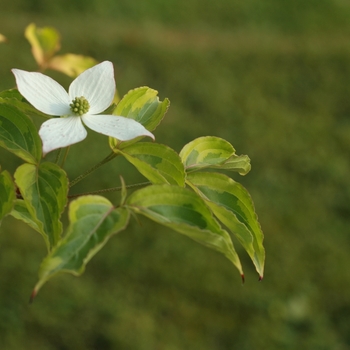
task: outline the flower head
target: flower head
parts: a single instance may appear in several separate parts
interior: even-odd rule
[[[91,129],[99,133],[116,138],[122,141],[127,141],[140,136],[148,136],[154,139],[153,134],[146,129],[139,123],[132,119],[113,115],[98,115],[111,105],[115,92],[115,84],[113,66],[111,62],[105,61],[83,72],[72,82],[67,93],[63,87],[54,80],[43,74],[35,72],[29,72],[17,69],[11,69],[15,76],[19,92],[38,110],[46,114],[54,116],[60,116],[60,118],[51,118],[42,124],[39,132],[43,145],[43,151],[44,155],[53,150],[79,142],[86,138],[87,134],[84,124]]]

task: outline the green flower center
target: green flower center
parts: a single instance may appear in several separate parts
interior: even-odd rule
[[[84,97],[83,96],[79,97],[76,97],[72,102],[70,105],[71,110],[75,115],[80,116],[87,113],[89,111],[90,107],[88,100]]]

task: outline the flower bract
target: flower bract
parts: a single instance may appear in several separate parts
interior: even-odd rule
[[[35,108],[44,113],[53,116],[57,116],[61,118],[51,118],[42,124],[39,132],[43,145],[43,155],[53,150],[71,145],[81,141],[86,138],[87,132],[84,125],[99,133],[116,138],[121,141],[127,141],[140,136],[148,136],[154,139],[153,134],[147,130],[144,126],[133,119],[120,116],[99,114],[106,110],[112,103],[115,92],[114,70],[111,62],[105,61],[83,72],[71,83],[68,92],[58,83],[46,75],[36,72],[29,72],[17,69],[11,69],[15,76],[18,90]]]

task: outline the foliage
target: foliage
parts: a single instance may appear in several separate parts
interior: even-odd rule
[[[62,33],[62,53],[72,52],[86,54],[101,61],[107,58],[114,63],[118,89],[121,95],[137,86],[148,85],[157,89],[162,98],[168,95],[172,103],[162,124],[155,132],[157,143],[165,144],[179,152],[186,143],[202,135],[215,135],[230,141],[240,153],[250,154],[253,170],[246,177],[222,171],[245,186],[252,195],[266,237],[264,243],[267,253],[264,282],[256,283],[254,267],[234,236],[233,241],[245,269],[246,281],[243,287],[237,281],[236,271],[226,259],[164,226],[138,215],[138,222],[131,219],[128,229],[112,239],[89,263],[82,279],[64,273],[52,278],[33,305],[27,306],[27,297],[35,282],[38,267],[45,254],[45,245],[41,236],[18,220],[6,216],[0,229],[0,316],[0,343],[4,349],[198,349],[279,349],[344,350],[349,348],[350,295],[349,256],[349,139],[350,92],[349,45],[349,1],[333,0],[301,2],[219,0],[219,2],[191,0],[168,1],[70,1],[14,0],[2,3],[0,32],[7,36],[8,42],[1,44],[0,90],[15,86],[10,70],[15,65],[31,71],[37,69],[23,36],[23,28],[33,20],[38,26],[53,25]],[[111,173],[120,172],[128,184],[144,181],[132,165],[119,156],[76,185],[73,194],[120,185],[119,177],[110,177]],[[65,168],[73,178],[110,151],[102,135],[91,133],[88,138],[71,149]],[[0,147],[0,161],[12,174],[23,161]],[[52,76],[67,88],[72,79],[51,70]],[[119,201],[119,193],[105,194],[113,204]],[[54,153],[47,155],[47,160],[55,162]],[[68,222],[64,214],[62,220],[66,228]],[[98,7],[88,8],[94,2]]]
[[[0,93],[0,145],[25,162],[16,168],[12,180],[7,170],[1,173],[0,185],[3,189],[1,199],[1,219],[9,214],[27,224],[41,234],[48,250],[48,254],[41,264],[38,281],[31,295],[31,300],[35,297],[41,287],[52,277],[63,271],[80,276],[88,262],[107,242],[109,237],[127,228],[131,214],[141,214],[162,225],[169,227],[226,256],[236,267],[244,280],[242,265],[226,227],[236,237],[251,258],[261,279],[263,278],[265,254],[263,246],[263,236],[252,201],[246,189],[225,175],[214,172],[202,172],[208,169],[227,170],[246,175],[250,169],[250,159],[246,156],[238,156],[230,143],[218,137],[200,137],[185,145],[180,153],[165,145],[156,143],[139,142],[145,136],[154,136],[150,133],[158,127],[169,107],[169,100],[159,101],[156,90],[145,87],[130,90],[116,105],[112,105],[106,110],[113,115],[88,115],[89,107],[103,111],[105,102],[95,101],[97,96],[105,101],[109,97],[101,96],[102,86],[97,85],[106,80],[107,85],[114,84],[110,62],[104,62],[84,72],[70,86],[69,95],[48,78],[40,74],[14,70],[19,93],[15,90],[8,90]],[[122,179],[122,197],[120,203],[113,203],[99,195],[107,189],[97,190],[98,195],[91,195],[91,191],[70,202],[68,206],[69,225],[64,235],[61,217],[71,195],[71,188],[99,167],[112,160],[121,155],[136,168],[149,182],[146,187],[136,190],[128,197],[127,187]],[[38,28],[32,23],[26,28],[25,35],[32,47],[32,52],[40,70],[55,68],[71,76],[75,76],[94,62],[90,57],[70,60],[55,55],[60,47],[58,32],[52,27]],[[111,154],[89,170],[71,181],[64,168],[70,145],[86,138],[85,128],[73,129],[80,119],[91,128],[108,136]],[[55,163],[44,159],[46,153],[63,146],[68,146],[63,156],[58,151]],[[56,113],[67,110],[64,101],[69,98],[80,98],[71,105],[71,114],[56,117]],[[44,117],[48,120],[43,123],[38,133],[31,117]],[[107,91],[113,101],[114,86]],[[109,128],[119,127],[122,131],[116,134]],[[73,91],[84,94],[90,101],[83,96],[72,96]],[[79,106],[81,101],[87,101],[81,111]],[[69,125],[66,131],[59,125]],[[52,119],[44,113],[54,115]],[[23,97],[33,104],[33,108]],[[54,96],[54,91],[61,95]]]

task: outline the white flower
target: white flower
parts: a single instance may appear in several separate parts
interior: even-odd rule
[[[43,151],[44,155],[53,150],[71,145],[86,139],[87,133],[83,123],[91,129],[102,134],[116,138],[122,141],[130,140],[140,136],[148,136],[154,139],[153,134],[147,130],[139,123],[132,119],[113,115],[98,115],[111,105],[115,92],[115,84],[113,66],[111,62],[105,61],[85,71],[72,82],[67,93],[63,87],[48,76],[35,72],[29,72],[17,69],[11,69],[15,76],[19,92],[38,110],[46,114],[54,116],[61,116],[61,118],[51,118],[42,124],[39,132],[43,145]]]

